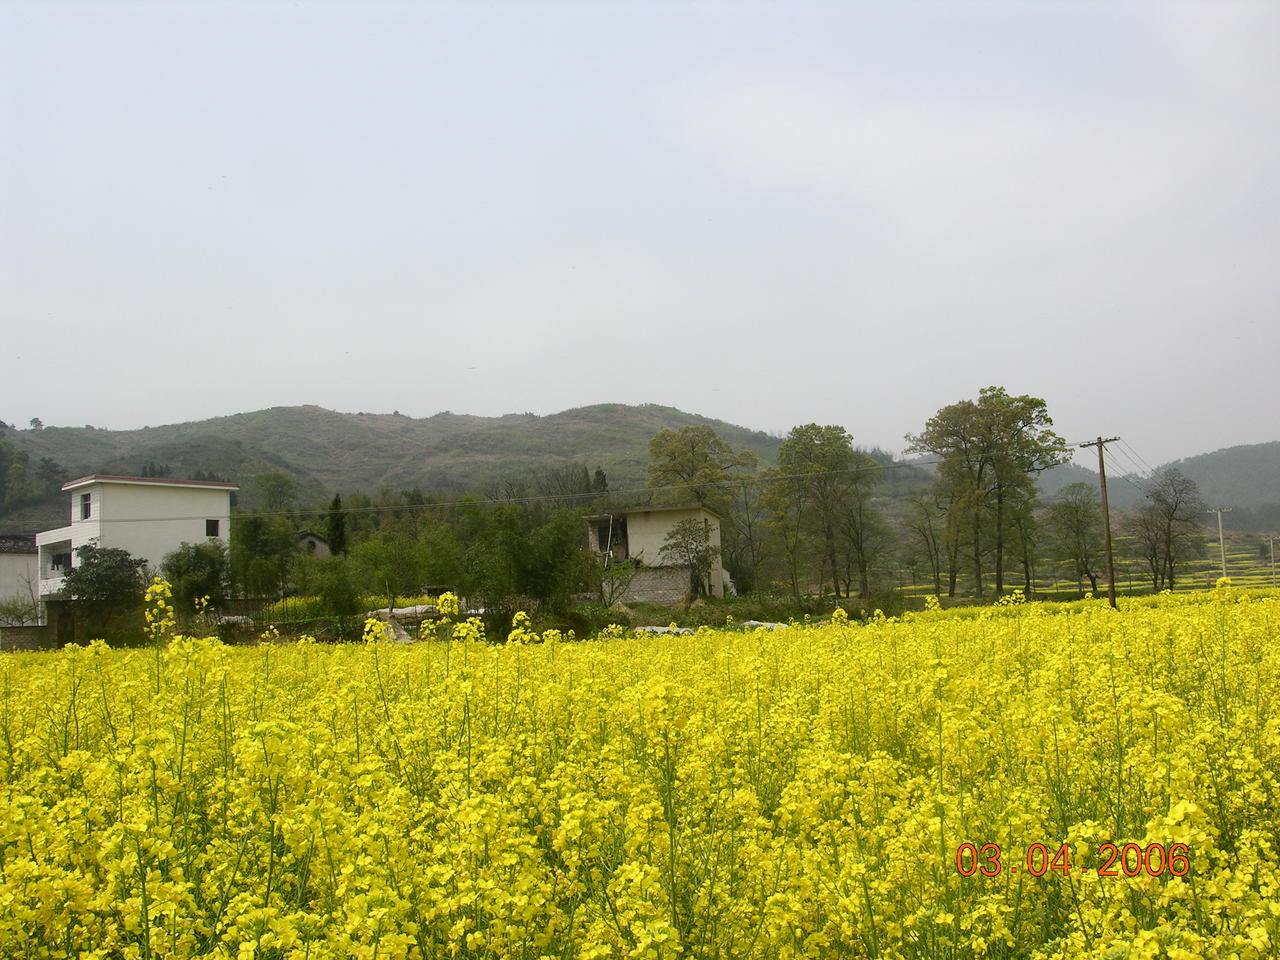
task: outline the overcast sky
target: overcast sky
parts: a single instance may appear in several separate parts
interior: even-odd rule
[[[299,403],[368,412],[548,413],[596,402],[655,402],[777,433],[803,422],[843,423],[859,443],[896,449],[938,409],[992,384],[1043,397],[1067,440],[1119,434],[1151,464],[1236,444],[1280,440],[1280,4],[1235,2],[807,3],[0,3],[0,420],[131,428]]]

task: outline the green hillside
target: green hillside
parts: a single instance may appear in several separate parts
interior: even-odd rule
[[[484,417],[444,413],[417,419],[396,414],[341,413],[314,406],[281,407],[193,422],[125,431],[62,427],[4,432],[4,437],[15,449],[25,451],[33,466],[46,457],[60,465],[69,477],[98,473],[137,475],[156,467],[175,477],[210,475],[245,484],[255,475],[275,470],[293,476],[304,501],[316,502],[331,493],[388,489],[475,490],[506,478],[518,478],[572,461],[604,469],[614,490],[645,485],[649,438],[664,429],[707,424],[737,448],[750,448],[764,465],[774,460],[780,440],[763,433],[660,405],[598,404],[544,416],[525,414]],[[6,518],[61,521],[64,505],[56,496],[46,503],[30,506]]]
[[[4,431],[2,439],[16,451],[26,451],[32,470],[46,457],[71,477],[94,473],[141,474],[157,467],[174,477],[213,476],[247,484],[256,475],[277,470],[294,478],[302,502],[317,503],[337,492],[419,489],[438,492],[483,490],[505,479],[520,479],[570,462],[604,469],[614,490],[645,486],[649,439],[659,431],[691,425],[709,425],[736,448],[752,449],[763,467],[774,462],[781,440],[768,434],[660,405],[596,404],[541,417],[529,413],[484,417],[445,412],[421,419],[394,414],[341,413],[314,406],[279,407],[199,421],[126,431],[65,427]],[[1231,529],[1263,531],[1280,529],[1280,441],[1229,448],[1172,463],[1197,482],[1207,503],[1234,507],[1223,519]],[[66,504],[56,495],[2,516],[0,521],[25,524],[62,522]],[[1142,505],[1142,477],[1127,477],[1118,468],[1108,476],[1112,507],[1121,511]],[[1070,463],[1040,476],[1041,491],[1048,497],[1071,481],[1098,482],[1095,471]],[[897,501],[918,488],[929,471],[887,471],[879,495]],[[254,490],[247,487],[240,502],[253,507]],[[876,452],[882,463],[892,458]]]

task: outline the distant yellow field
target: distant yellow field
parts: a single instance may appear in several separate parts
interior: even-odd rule
[[[856,626],[841,622],[771,632],[701,631],[696,635],[564,642],[519,631],[519,642],[222,647],[216,640],[176,639],[163,651],[92,648],[5,656],[0,729],[0,955],[19,957],[913,957],[1276,957],[1280,946],[1280,601],[1228,589],[1150,599],[1113,613],[1099,600],[1060,608],[1029,603]]]

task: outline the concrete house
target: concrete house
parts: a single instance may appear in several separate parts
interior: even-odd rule
[[[643,566],[628,590],[620,599],[624,602],[679,603],[687,597],[690,587],[689,567],[672,565],[668,558],[661,556],[662,547],[677,524],[685,520],[694,519],[704,523],[711,545],[718,550],[708,578],[707,591],[711,596],[724,597],[728,579],[718,555],[721,542],[719,515],[699,505],[645,506],[587,517],[588,548],[600,556],[602,563],[635,559]]]
[[[319,534],[309,530],[302,530],[297,535],[297,546],[299,551],[304,554],[321,558],[331,556],[331,549],[328,540]]]
[[[38,567],[35,537],[30,535],[2,535],[0,539],[0,601],[19,600],[33,604],[38,601]]]
[[[37,534],[39,589],[41,597],[60,595],[65,574],[75,563],[75,550],[93,540],[101,547],[126,549],[133,556],[145,559],[152,568],[157,570],[163,558],[185,542],[194,544],[216,539],[229,542],[230,494],[239,489],[235,483],[94,475],[67,482],[61,489],[70,494],[70,525]]]

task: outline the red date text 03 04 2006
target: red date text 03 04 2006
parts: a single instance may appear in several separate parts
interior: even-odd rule
[[[962,876],[971,877],[976,874],[990,878],[1006,873],[1013,875],[1024,871],[1036,878],[1054,872],[1066,875],[1072,871],[1071,848],[1065,842],[1054,850],[1042,843],[1034,843],[1029,846],[1021,863],[1006,863],[1001,846],[991,843],[981,844],[963,843],[957,848],[955,861],[957,870]],[[1191,869],[1189,845],[1178,843],[1167,845],[1155,843],[1144,846],[1133,843],[1120,845],[1105,843],[1098,847],[1095,866],[1076,865],[1076,872],[1095,872],[1100,876],[1137,876],[1144,873],[1153,876],[1168,874],[1175,877],[1187,876]]]

